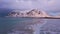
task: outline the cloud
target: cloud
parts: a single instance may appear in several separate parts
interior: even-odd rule
[[[37,8],[49,11],[52,10],[50,11],[55,11],[60,10],[60,6],[59,8],[60,4],[59,5],[60,1],[60,0],[0,0],[0,8],[6,8],[19,9],[26,9]]]

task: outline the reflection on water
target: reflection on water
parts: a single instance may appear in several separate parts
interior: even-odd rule
[[[42,19],[34,19],[32,18],[27,20],[25,19],[26,20],[21,22],[20,20],[17,24],[16,22],[16,25],[13,26],[12,32],[7,33],[10,34],[40,34],[40,29],[41,25],[45,23],[45,18],[44,20]]]
[[[60,34],[60,19],[48,19],[47,23],[39,29],[42,29],[40,30],[40,34]]]
[[[1,34],[5,34],[5,33],[8,34],[59,34],[60,30],[60,25],[59,27],[60,23],[59,24],[60,20],[60,19],[46,19],[34,18],[0,18],[0,24],[1,22],[0,27],[0,32]],[[4,33],[3,33],[3,32],[4,32]]]

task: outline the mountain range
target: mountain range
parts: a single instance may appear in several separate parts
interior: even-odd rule
[[[31,10],[22,11],[18,10],[13,10],[13,11],[9,13],[7,17],[49,17],[56,18],[60,18],[60,16],[52,16],[48,15],[45,11],[36,9],[33,9]]]
[[[31,9],[33,10],[28,10],[24,11],[14,10],[8,14],[8,17],[48,17],[48,14],[41,10],[35,9]]]

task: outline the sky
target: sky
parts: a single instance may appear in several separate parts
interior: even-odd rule
[[[59,14],[60,10],[60,6],[59,8],[60,4],[60,0],[0,0],[0,8],[4,8],[17,9],[31,9],[36,8],[41,9],[47,11],[51,12],[49,11],[56,11],[52,13],[54,13],[58,12]]]

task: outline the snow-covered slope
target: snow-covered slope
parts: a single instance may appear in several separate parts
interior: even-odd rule
[[[8,14],[8,17],[47,17],[49,16],[45,13],[46,12],[41,10],[35,9],[31,9],[33,10],[28,10],[24,11],[14,10]]]

